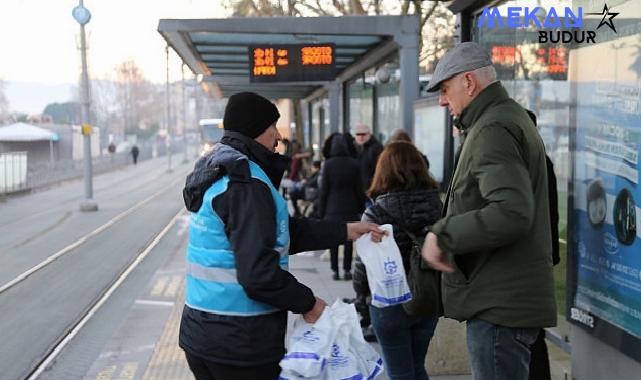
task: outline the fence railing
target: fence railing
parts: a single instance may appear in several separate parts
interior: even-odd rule
[[[37,188],[58,182],[69,180],[84,176],[84,160],[67,160],[57,160],[53,164],[43,163],[29,166],[27,182],[29,188]],[[125,165],[132,164],[132,156],[127,152],[118,152],[120,153],[108,154],[94,157],[92,161],[93,174],[98,174],[114,170]],[[138,160],[141,161],[152,158],[152,150],[150,146],[141,146]]]
[[[9,153],[0,153],[0,194],[19,191],[28,188],[27,179],[27,152],[11,152]]]
[[[84,160],[63,159],[52,162],[48,161],[39,163],[28,162],[27,152],[0,153],[0,194],[10,193],[25,190],[40,188],[60,182],[82,177],[84,173]],[[132,155],[128,152],[120,152],[112,154],[105,154],[92,158],[93,174],[98,174],[114,170],[125,165],[133,165]],[[163,146],[154,147],[153,144],[139,144],[139,152],[138,161],[143,161],[156,157],[166,155],[167,151]],[[183,155],[184,147],[177,143],[172,149],[172,153],[177,161]]]

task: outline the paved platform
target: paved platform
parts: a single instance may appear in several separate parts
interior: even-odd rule
[[[193,379],[185,361],[183,351],[177,346],[178,336],[178,330],[184,296],[184,281],[182,281],[177,298],[162,333],[157,342],[152,356],[142,378],[146,380],[189,380]],[[290,262],[290,270],[299,280],[314,289],[316,295],[331,303],[335,300],[353,296],[351,282],[345,281],[335,281],[331,279],[331,272],[328,262],[320,261],[320,253],[310,252],[292,256]],[[461,376],[432,376],[433,380],[467,380],[472,378],[468,375]],[[386,380],[387,378],[384,374],[378,377],[379,380]],[[378,344],[372,344],[378,350]]]
[[[184,279],[176,280],[176,274],[180,269],[184,270],[183,253],[177,251],[173,257],[154,277],[147,290],[147,295],[154,294],[161,296],[172,295],[174,300],[158,298],[158,306],[165,321],[163,327],[147,333],[148,337],[144,342],[137,345],[130,341],[127,346],[120,345],[121,354],[114,353],[113,343],[109,349],[112,354],[110,365],[101,365],[102,371],[92,371],[84,378],[105,380],[112,379],[177,380],[189,380],[193,379],[185,360],[183,352],[178,346],[178,331],[184,296]],[[290,262],[290,270],[299,280],[314,289],[316,295],[324,299],[331,304],[334,300],[353,296],[351,282],[332,280],[328,262],[322,261],[318,252],[312,252],[292,256]],[[569,356],[549,343],[552,364],[553,379],[568,379],[569,367]],[[128,352],[134,347],[148,346],[149,337],[156,339],[153,351],[148,349],[147,359],[141,358],[137,361],[138,368],[131,368],[131,362],[127,360]],[[434,380],[472,380],[472,375],[430,376]],[[129,329],[137,329],[133,325],[143,326],[145,322],[136,319],[130,315],[128,321],[122,325]],[[384,373],[377,379],[388,380]],[[378,344],[373,343],[374,347],[379,350]],[[100,355],[104,359],[106,355]]]

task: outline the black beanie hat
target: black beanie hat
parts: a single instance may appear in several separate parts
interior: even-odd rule
[[[223,124],[225,130],[235,131],[253,139],[260,135],[280,117],[277,107],[269,100],[253,92],[241,92],[233,95],[229,98],[225,110]]]

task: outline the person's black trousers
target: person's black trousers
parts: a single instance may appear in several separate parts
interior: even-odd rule
[[[350,272],[351,271],[353,251],[353,242],[348,242],[344,244],[344,247],[343,270],[346,272]],[[330,252],[331,266],[332,271],[337,272],[338,270],[338,260],[339,246],[334,246],[336,247],[330,248]]]
[[[246,367],[242,367],[222,364],[209,361],[185,352],[188,364],[196,380],[277,380],[281,371],[281,369],[278,362],[271,363],[258,366]]]

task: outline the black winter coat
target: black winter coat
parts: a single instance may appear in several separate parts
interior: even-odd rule
[[[227,191],[212,200],[212,206],[225,225],[225,231],[234,251],[238,281],[249,297],[281,309],[277,313],[248,317],[220,315],[197,310],[185,306],[180,327],[179,343],[181,348],[194,355],[213,362],[241,366],[249,366],[278,362],[285,353],[284,340],[287,322],[287,310],[297,313],[303,313],[312,309],[315,299],[312,291],[279,265],[279,255],[274,249],[276,237],[276,208],[270,189],[261,181],[251,177],[246,159],[251,159],[262,168],[277,189],[288,162],[284,157],[273,153],[254,141],[238,133],[227,131],[220,143],[234,149],[222,147],[197,161],[194,171],[188,176],[183,195],[187,209],[195,213],[202,205],[202,197],[211,184],[225,174],[229,175],[230,180]],[[328,248],[345,242],[347,237],[345,223],[296,218],[290,218],[290,253]]]
[[[360,177],[359,161],[354,157],[355,150],[350,148],[350,142],[347,136],[341,134],[334,137],[331,142],[330,157],[324,164],[320,186],[319,214],[321,218],[348,221],[358,220],[363,211],[366,199]]]
[[[375,171],[378,158],[384,148],[380,142],[372,135],[369,140],[364,144],[363,149],[359,156],[359,159],[361,167],[361,176],[364,189],[367,190],[371,184]]]
[[[395,240],[399,248],[403,261],[404,268],[409,271],[409,261],[412,245],[411,239],[397,223],[401,222],[406,229],[417,236],[425,235],[430,226],[440,219],[443,206],[437,189],[431,190],[419,190],[387,193],[377,197],[374,204],[365,211],[362,220],[379,224],[392,224]],[[357,260],[354,265],[353,286],[358,298],[369,295],[369,289],[365,268],[361,260]]]

